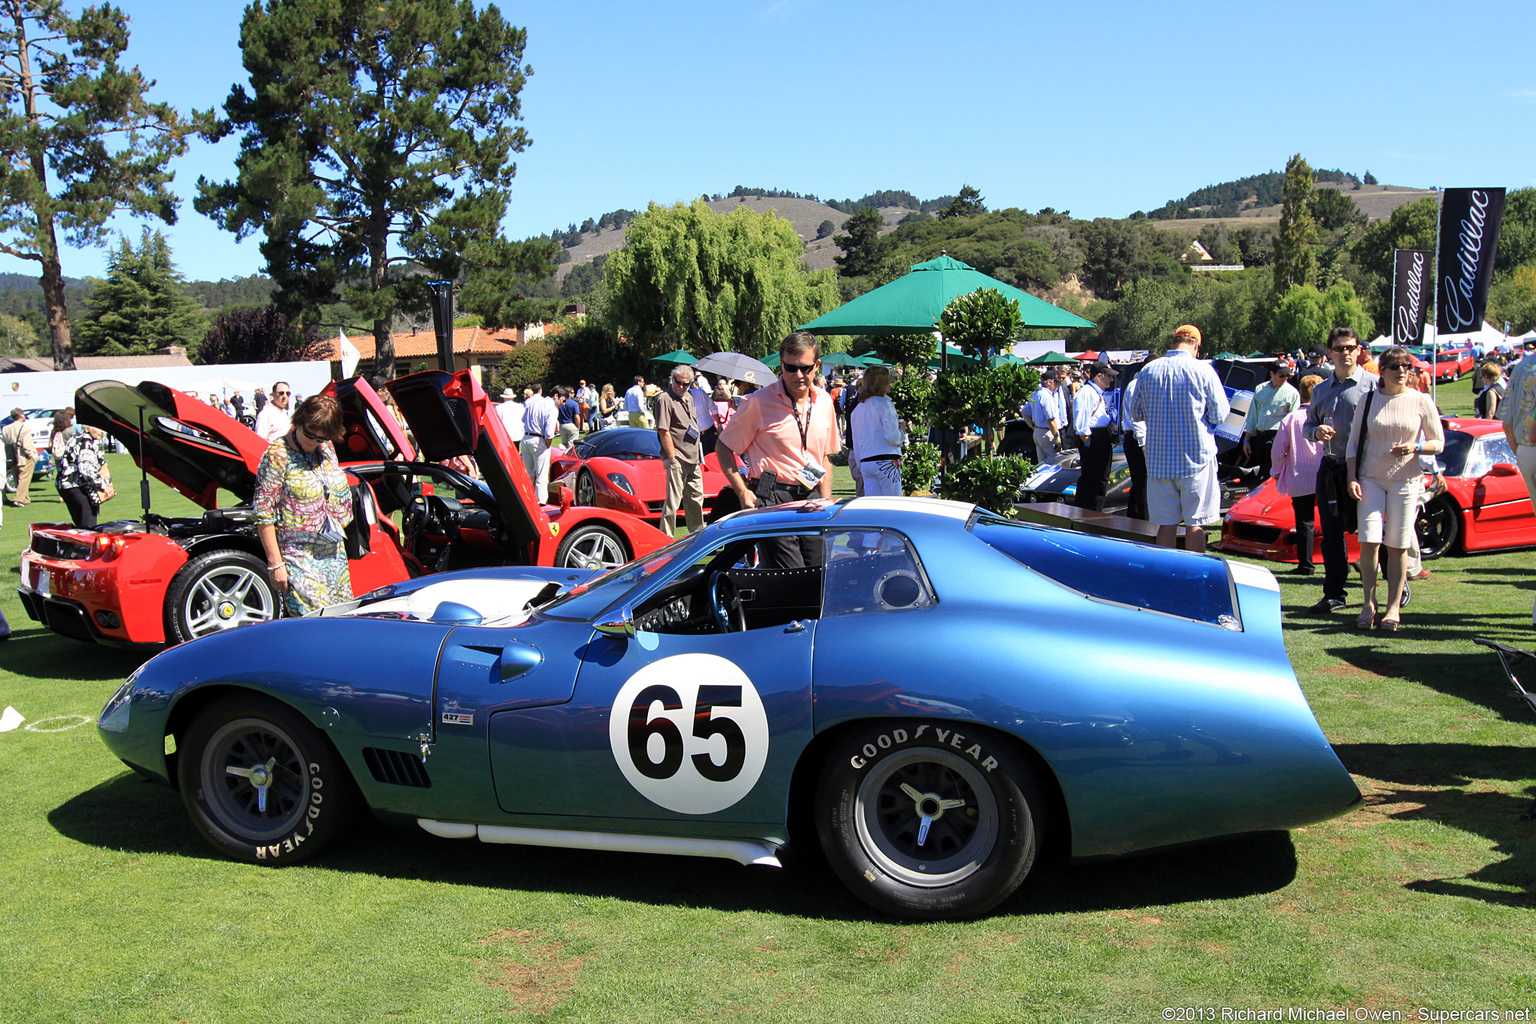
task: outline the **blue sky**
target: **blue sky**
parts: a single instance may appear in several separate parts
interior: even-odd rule
[[[1057,208],[1081,217],[1129,215],[1210,184],[1282,167],[1298,151],[1315,167],[1337,167],[1403,186],[1528,186],[1536,181],[1536,70],[1525,57],[1536,26],[1532,0],[1449,3],[1394,2],[1179,3],[1078,0],[1074,3],[781,0],[742,3],[545,1],[536,5],[498,4],[510,22],[528,28],[527,61],[535,71],[523,93],[524,123],[534,142],[520,157],[507,233],[519,239],[620,208],[670,203],[747,184],[846,199],[889,187],[931,198],[975,185],[991,208]],[[132,19],[129,58],[159,83],[153,95],[185,110],[219,105],[242,74],[237,34],[244,4],[232,0],[116,0]],[[199,143],[175,167],[181,219],[165,232],[186,278],[212,280],[258,272],[262,265],[254,239],[238,244],[189,205],[197,177],[232,177],[237,142]],[[67,276],[101,275],[106,264],[101,250],[65,251]],[[0,271],[33,272],[33,264],[0,256]],[[120,225],[136,238],[137,221]]]

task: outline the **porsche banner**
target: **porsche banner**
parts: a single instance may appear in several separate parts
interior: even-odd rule
[[[1391,333],[1394,344],[1402,346],[1416,346],[1422,343],[1426,318],[1426,307],[1430,292],[1433,252],[1426,250],[1412,250],[1396,249],[1394,253],[1394,270]]]
[[[1454,188],[1443,191],[1440,213],[1436,296],[1438,335],[1461,334],[1480,330],[1493,269],[1505,197],[1504,188]]]

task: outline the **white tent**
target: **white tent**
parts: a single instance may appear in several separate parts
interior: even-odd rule
[[[1462,348],[1469,344],[1481,347],[1484,352],[1500,346],[1519,343],[1519,339],[1506,336],[1503,331],[1496,328],[1485,320],[1480,331],[1445,335],[1437,337],[1436,327],[1432,324],[1426,325],[1423,342],[1425,346],[1437,345],[1442,349]],[[1391,346],[1394,342],[1390,335],[1382,335],[1370,343],[1369,348],[1379,352]],[[1536,336],[1536,330],[1531,333]]]

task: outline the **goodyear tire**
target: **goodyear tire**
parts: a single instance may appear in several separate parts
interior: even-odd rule
[[[339,757],[321,734],[293,709],[259,697],[220,700],[197,715],[179,745],[177,776],[184,802],[199,832],[218,849],[233,859],[276,866],[303,860],[335,841],[348,827],[361,800]]]
[[[181,643],[250,622],[267,621],[281,616],[281,606],[262,559],[243,551],[226,549],[213,551],[194,557],[176,573],[167,589],[164,614],[167,639],[169,643]]]
[[[591,568],[607,570],[624,564],[631,559],[625,542],[618,532],[607,526],[597,523],[585,523],[572,529],[560,543],[555,558],[554,567],[584,569]]]
[[[824,767],[817,794],[817,826],[821,843],[834,872],[858,897],[877,909],[897,917],[927,919],[974,917],[991,909],[1016,890],[1032,867],[1038,852],[1041,803],[1028,767],[1010,747],[981,727],[946,722],[906,720],[872,724],[854,730],[836,743]]]

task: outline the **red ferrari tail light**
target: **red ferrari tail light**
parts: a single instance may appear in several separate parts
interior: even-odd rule
[[[92,544],[91,557],[109,561],[114,559],[121,555],[126,545],[125,538],[120,535],[113,536],[103,535],[97,535]]]

